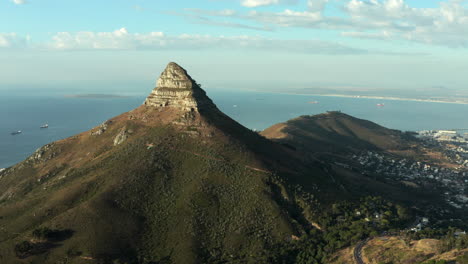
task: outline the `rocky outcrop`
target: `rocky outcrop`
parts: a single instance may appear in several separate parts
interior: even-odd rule
[[[115,137],[113,142],[115,147],[116,146],[122,144],[128,138],[129,134],[132,131],[127,131],[127,129],[125,128],[123,128],[116,137]]]
[[[113,123],[111,122],[113,121],[107,121],[103,123],[96,129],[97,130],[91,131],[91,135],[94,136],[100,135],[104,133],[107,129],[109,124]]]
[[[4,168],[0,168],[0,181],[2,179],[4,174],[6,174],[6,169]]]
[[[147,98],[144,103],[146,106],[162,108],[163,107],[172,107],[187,111],[198,111],[201,109],[207,109],[216,107],[211,100],[206,95],[205,91],[187,74],[186,70],[179,66],[179,65],[171,61],[168,65],[157,81],[156,87]]]
[[[26,159],[26,163],[32,163],[45,162],[56,157],[59,153],[60,152],[54,149],[55,143],[50,143],[36,150],[31,156]]]

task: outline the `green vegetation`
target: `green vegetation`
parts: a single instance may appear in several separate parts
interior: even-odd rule
[[[345,201],[333,204],[330,209],[321,214],[318,218],[323,231],[312,229],[308,234],[303,236],[298,241],[294,241],[286,245],[281,245],[274,256],[270,260],[271,263],[295,263],[299,264],[312,263],[327,263],[328,258],[338,249],[354,244],[367,237],[380,235],[383,231],[395,229],[401,227],[410,219],[410,214],[406,208],[396,204],[386,201],[379,197],[365,197],[356,202],[349,202]]]
[[[466,252],[462,255],[457,257],[456,262],[458,264],[468,264],[468,252]]]
[[[34,248],[34,246],[31,242],[27,241],[23,241],[15,245],[14,249],[15,253],[18,258],[23,258],[27,257]]]
[[[468,248],[468,235],[464,234],[456,235],[457,230],[453,228],[449,228],[449,229],[444,237],[442,237],[441,241],[442,241],[440,250],[441,252],[445,252],[449,251],[453,249],[463,249]]]
[[[445,260],[428,260],[430,261],[426,261],[421,264],[445,264],[449,263]]]
[[[406,232],[404,235],[404,239],[408,241],[429,238],[436,239],[440,239],[440,244],[438,250],[441,253],[447,252],[456,249],[464,249],[468,248],[468,235],[453,227],[447,228],[426,228],[418,232]]]

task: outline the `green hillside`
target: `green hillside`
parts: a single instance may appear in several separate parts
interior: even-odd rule
[[[327,112],[327,113],[311,116],[302,116],[290,120],[284,123],[277,124],[266,129],[262,133],[265,137],[273,139],[278,141],[292,144],[302,149],[317,152],[332,152],[372,150],[399,150],[406,149],[414,145],[416,140],[409,135],[396,130],[386,128],[369,121],[356,118],[340,112]]]

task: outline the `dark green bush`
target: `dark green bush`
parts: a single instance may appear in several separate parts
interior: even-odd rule
[[[14,249],[16,256],[20,258],[24,258],[27,257],[34,248],[34,244],[28,241],[23,241],[17,244],[16,244]]]
[[[35,239],[44,240],[48,240],[53,234],[54,232],[55,231],[46,227],[36,228],[32,233],[32,235]]]

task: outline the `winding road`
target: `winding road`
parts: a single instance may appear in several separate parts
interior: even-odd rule
[[[370,239],[371,238],[368,238],[364,240],[359,242],[354,249],[353,256],[354,254],[354,258],[357,264],[365,264],[365,263],[362,258],[362,249],[365,245]]]

